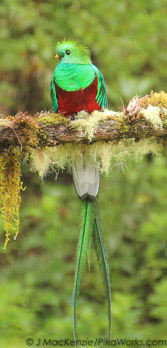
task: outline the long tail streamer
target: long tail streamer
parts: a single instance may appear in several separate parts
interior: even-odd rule
[[[110,289],[111,291],[110,285],[109,268],[107,263],[105,250],[102,237],[102,232],[100,218],[100,214],[98,208],[96,199],[92,199],[88,197],[82,201],[83,208],[83,212],[82,225],[80,236],[77,249],[77,265],[75,277],[73,296],[73,315],[74,335],[76,346],[77,347],[76,317],[76,315],[78,298],[80,286],[80,282],[82,274],[83,269],[85,264],[87,252],[90,252],[91,240],[93,240],[93,244],[95,249],[96,255],[101,273],[103,279],[108,306],[109,333],[110,338],[111,318],[111,300]]]
[[[110,339],[111,323],[111,292],[110,279],[109,268],[106,256],[105,247],[103,242],[102,233],[101,223],[100,218],[100,214],[97,205],[96,213],[96,217],[94,220],[93,237],[94,247],[99,265],[99,266],[103,280],[108,306],[108,313],[109,333],[109,337]]]

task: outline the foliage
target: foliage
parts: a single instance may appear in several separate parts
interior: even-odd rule
[[[120,104],[120,95],[126,101],[136,94],[148,94],[152,89],[157,91],[166,89],[167,62],[166,39],[166,2],[153,0],[147,2],[143,0],[132,1],[110,0],[103,1],[75,0],[39,1],[2,0],[0,4],[0,26],[1,30],[0,47],[1,62],[0,67],[0,112],[7,114],[15,113],[20,109],[35,112],[43,108],[51,109],[49,86],[55,64],[54,57],[54,48],[57,42],[65,37],[75,39],[87,44],[91,50],[94,62],[102,72],[107,83],[107,91],[109,102],[113,109]],[[16,241],[11,241],[7,250],[3,251],[3,234],[1,234],[1,256],[0,260],[1,274],[0,279],[1,345],[5,347],[24,347],[26,337],[39,338],[73,338],[72,319],[72,295],[79,226],[80,204],[75,194],[69,174],[59,175],[56,182],[53,174],[40,185],[38,176],[28,173],[28,168],[24,166],[24,184],[27,188],[22,197],[21,222],[21,232]],[[136,164],[132,161],[124,171],[114,167],[108,177],[102,177],[99,201],[102,213],[102,219],[108,253],[112,287],[112,338],[120,337],[144,339],[163,339],[166,335],[167,320],[166,318],[167,304],[166,298],[167,284],[166,272],[167,246],[166,228],[167,224],[167,196],[166,192],[167,174],[167,166],[166,157],[154,157],[148,156],[143,162]],[[78,306],[80,338],[106,337],[107,320],[103,288],[94,254],[91,254],[91,269],[86,271],[83,276],[81,296]]]
[[[149,161],[145,160],[137,165],[131,162],[123,174],[121,169],[115,168],[108,178],[103,177],[101,183],[101,192],[99,202],[101,210],[105,242],[107,246],[112,288],[112,337],[141,338],[161,339],[166,333],[166,260],[167,256],[166,247],[167,239],[166,234],[167,216],[166,212],[167,196],[164,187],[167,181],[166,158],[157,156]],[[37,189],[37,193],[33,192],[33,187],[28,187],[24,194],[23,205],[21,211],[21,232],[17,240],[10,243],[7,250],[1,256],[1,298],[0,302],[2,327],[1,332],[1,339],[4,345],[17,344],[22,347],[26,337],[56,338],[73,337],[72,322],[72,301],[71,297],[75,270],[76,250],[80,223],[80,204],[76,197],[73,186],[66,184],[59,179],[54,185],[49,180],[42,185],[42,196]],[[103,286],[99,273],[94,253],[91,254],[91,268],[84,272],[81,284],[81,293],[78,308],[79,319],[78,324],[79,338],[89,337],[93,338],[107,336],[107,316],[106,312]]]
[[[91,2],[87,0],[76,1],[72,0],[42,1],[2,0],[0,4],[0,17],[1,37],[0,51],[1,61],[0,70],[1,82],[0,87],[1,103],[1,112],[7,113],[9,109],[14,113],[20,109],[24,111],[35,112],[43,108],[51,109],[49,86],[55,65],[54,54],[54,49],[57,42],[64,38],[75,39],[88,45],[92,52],[94,62],[103,73],[107,86],[107,92],[109,103],[113,106],[120,104],[120,95],[125,101],[136,94],[145,94],[152,89],[157,90],[165,90],[167,70],[166,63],[167,58],[165,33],[167,29],[166,14],[166,4],[165,0],[160,1],[152,0],[148,2],[141,0],[133,1],[109,0],[103,1],[95,0]]]

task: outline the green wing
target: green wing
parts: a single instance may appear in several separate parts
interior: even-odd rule
[[[108,105],[106,93],[106,88],[103,76],[102,74],[94,64],[93,66],[94,70],[97,75],[98,81],[98,86],[96,98],[97,103],[99,104],[101,108],[109,107],[108,106]]]
[[[54,73],[51,81],[50,89],[50,93],[52,101],[53,111],[56,112],[57,112],[58,108],[58,101],[55,88],[55,80]]]

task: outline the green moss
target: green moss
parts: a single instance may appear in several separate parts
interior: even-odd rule
[[[48,112],[44,111],[46,112],[41,112],[39,116],[35,119],[39,122],[43,122],[45,124],[52,124],[57,125],[61,124],[68,125],[69,123],[69,119],[67,119],[67,118],[63,116],[52,112],[53,113]]]
[[[23,184],[21,180],[20,160],[21,154],[20,150],[16,149],[11,151],[4,155],[0,155],[0,169],[1,167],[0,174],[0,210],[2,214],[4,221],[4,226],[6,239],[5,240],[4,247],[5,249],[10,239],[10,232],[13,228],[15,234],[14,238],[15,240],[18,234],[20,221],[19,220],[19,210],[21,201],[20,190],[23,190]]]
[[[164,118],[163,121],[163,128],[166,129],[167,127],[167,119]]]
[[[38,146],[38,124],[35,118],[28,114],[28,113],[19,112],[13,117],[14,116],[9,116],[5,119],[8,123],[8,127],[10,127],[16,135],[21,147],[21,149],[28,151],[30,149],[29,148]],[[19,132],[17,132],[17,127],[19,131],[19,128],[24,128],[24,136],[20,140],[19,136]]]
[[[143,99],[143,103],[142,101],[141,106],[146,107],[148,107],[150,104],[154,106],[164,107],[167,108],[167,93],[166,93],[163,91],[157,92],[159,93],[151,91],[150,95],[144,98]]]
[[[123,112],[117,113],[107,110],[102,112],[96,111],[90,115],[84,112],[79,113],[75,120],[70,121],[62,116],[57,115],[53,113],[43,114],[39,116],[34,121],[31,117],[27,118],[24,114],[18,114],[16,120],[9,118],[8,122],[13,122],[13,127],[21,122],[24,126],[24,133],[26,134],[27,144],[23,144],[25,152],[30,152],[31,164],[31,169],[38,172],[41,178],[45,177],[49,171],[55,171],[57,175],[59,170],[63,170],[67,167],[72,167],[74,159],[82,160],[82,155],[102,172],[108,173],[113,166],[120,166],[123,168],[126,163],[132,159],[138,161],[142,159],[144,155],[148,153],[159,154],[163,149],[164,141],[158,144],[155,138],[144,139],[136,142],[134,138],[130,138],[132,132],[140,137],[140,127],[138,130],[138,123],[132,124],[127,122],[127,120],[124,116]],[[20,190],[24,189],[20,178],[21,176],[19,161],[23,153],[19,147],[0,157],[0,165],[1,169],[0,176],[0,182],[1,210],[4,221],[4,226],[6,234],[5,248],[10,238],[9,236],[11,228],[15,230],[15,237],[17,236],[19,224]],[[38,149],[40,135],[42,139],[42,145],[48,137],[40,127],[40,121],[49,124],[62,124],[69,125],[73,129],[81,132],[86,131],[90,141],[99,124],[105,122],[111,118],[115,120],[120,133],[124,134],[124,139],[119,141],[97,142],[87,145],[80,143],[69,143],[58,145],[55,144],[53,147],[45,147]],[[160,116],[160,109],[151,105],[143,112],[143,116],[152,124],[154,128],[162,128],[162,120]],[[146,131],[141,128],[141,136],[147,136]]]
[[[120,129],[120,134],[124,134],[124,137],[126,137],[126,134],[128,138],[131,132],[131,125],[126,122],[128,121],[124,118],[123,117],[120,121],[120,125],[118,124],[117,128]]]

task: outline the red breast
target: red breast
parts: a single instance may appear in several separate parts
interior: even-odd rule
[[[58,112],[64,115],[65,117],[79,112],[80,111],[84,110],[88,112],[89,113],[93,112],[95,110],[100,110],[101,108],[97,102],[96,103],[97,87],[97,75],[96,75],[94,80],[93,81],[87,88],[78,90],[79,91],[66,91],[61,88],[55,83],[55,87],[58,100]]]

